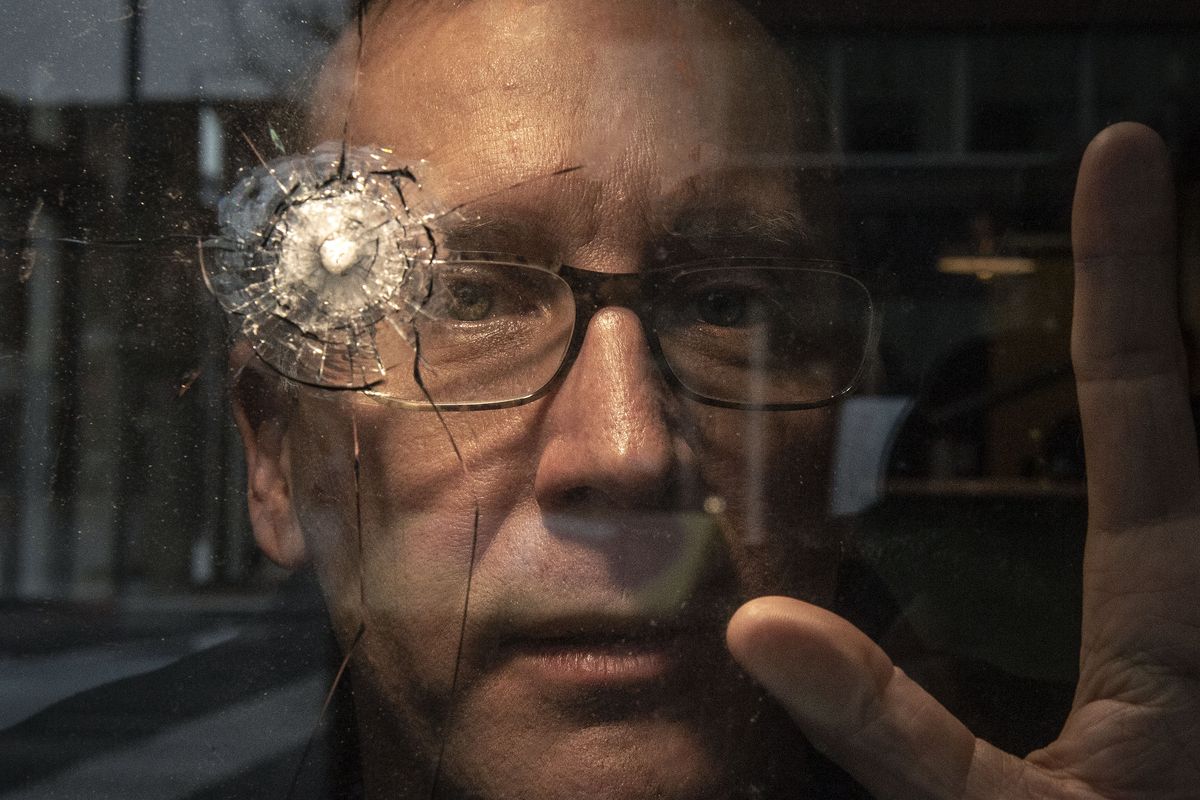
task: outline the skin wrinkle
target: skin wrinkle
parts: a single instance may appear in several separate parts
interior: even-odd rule
[[[1117,251],[1089,257],[1081,256],[1075,257],[1074,262],[1078,267],[1085,269],[1110,266],[1114,264],[1120,264],[1127,260],[1136,260],[1173,261],[1176,253],[1162,250],[1143,250]]]
[[[1157,319],[1148,312],[1158,304],[1155,298],[1162,290],[1174,294],[1174,287],[1136,285],[1123,295],[1119,303],[1078,315],[1072,338],[1073,361],[1076,373],[1084,380],[1094,378],[1122,378],[1126,373],[1120,368],[1128,357],[1129,378],[1137,378],[1149,367],[1163,373],[1172,373],[1182,378],[1186,377],[1184,351],[1181,340],[1169,348],[1162,347],[1161,342],[1171,337],[1178,338],[1178,326],[1176,320]],[[1104,273],[1092,276],[1091,280],[1106,280]],[[1093,319],[1108,320],[1103,326],[1096,324]],[[1140,336],[1129,336],[1131,330],[1139,331]]]
[[[1079,399],[1090,449],[1088,496],[1089,502],[1089,519],[1094,531],[1111,531],[1149,523],[1162,515],[1195,509],[1198,486],[1196,476],[1181,469],[1197,459],[1195,437],[1180,438],[1175,434],[1174,420],[1190,416],[1190,410],[1182,390],[1186,383],[1176,374],[1105,384],[1086,379],[1079,383]],[[1107,426],[1088,425],[1088,411],[1122,412]],[[1148,477],[1147,488],[1127,485],[1112,479],[1125,473]],[[1132,438],[1159,444],[1151,448],[1130,448],[1122,444]],[[1104,546],[1110,536],[1091,536],[1088,542],[1089,550]],[[1159,390],[1175,390],[1171,395]]]
[[[1137,794],[1131,794],[1125,783],[1125,776],[1135,773],[1137,765],[1153,747],[1157,737],[1145,735],[1146,708],[1140,704],[1111,699],[1087,703],[1075,711],[1068,725],[1068,731],[1074,728],[1082,731],[1078,741],[1064,747],[1059,741],[1037,753],[1036,763],[1049,765],[1060,776],[1065,775],[1080,787],[1082,796],[1091,798],[1112,797],[1168,796],[1142,786]],[[1102,738],[1087,735],[1092,730],[1106,732]],[[1118,730],[1124,735],[1119,737],[1111,735]],[[1086,749],[1079,744],[1085,742]]]

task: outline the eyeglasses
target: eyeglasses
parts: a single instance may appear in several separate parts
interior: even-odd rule
[[[681,393],[709,405],[746,410],[796,410],[826,405],[854,389],[875,342],[873,302],[866,287],[835,261],[723,258],[628,274],[611,274],[488,254],[460,253],[438,259],[428,271],[418,312],[403,325],[382,320],[372,337],[386,376],[366,393],[411,407],[452,410],[505,408],[530,402],[548,393],[570,369],[580,350],[592,315],[609,306],[632,309],[640,320],[652,354],[665,380]]]

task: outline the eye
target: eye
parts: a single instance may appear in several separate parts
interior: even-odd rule
[[[722,289],[705,291],[697,300],[696,305],[697,316],[704,323],[722,327],[733,327],[743,324],[746,319],[749,301],[744,291]]]
[[[492,309],[493,303],[493,294],[490,287],[480,282],[463,279],[459,279],[449,283],[448,292],[447,313],[454,319],[464,321],[478,321],[484,319]]]
[[[457,264],[440,271],[434,276],[430,299],[423,308],[427,318],[467,327],[469,323],[496,324],[514,324],[521,318],[543,314],[548,290],[539,280],[540,275],[537,271],[506,265],[482,263]]]
[[[686,316],[693,322],[717,328],[742,328],[770,324],[779,313],[778,299],[770,286],[758,281],[747,280],[745,276],[734,276],[734,279],[710,280],[692,290],[686,304]]]

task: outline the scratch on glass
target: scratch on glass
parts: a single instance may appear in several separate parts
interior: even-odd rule
[[[35,235],[39,218],[44,208],[44,200],[39,197],[30,215],[26,228],[26,235],[27,247],[24,249],[22,263],[18,276],[19,282],[23,284],[28,282],[32,276],[36,266],[37,252],[37,241]]]
[[[200,378],[204,371],[202,367],[198,367],[190,370],[182,376],[177,391],[177,398],[181,398],[190,391],[196,381]]]

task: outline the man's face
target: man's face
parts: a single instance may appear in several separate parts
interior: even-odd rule
[[[363,629],[352,663],[368,793],[426,792],[442,745],[441,785],[488,797],[708,797],[767,782],[799,758],[797,741],[780,742],[776,714],[732,663],[723,643],[724,624],[739,602],[768,592],[828,600],[834,544],[824,522],[831,411],[755,412],[717,408],[677,395],[658,371],[637,315],[616,304],[592,316],[574,366],[547,396],[515,408],[433,414],[361,396],[304,390],[288,417],[280,461],[295,525],[296,548],[314,562],[343,645]],[[357,39],[344,41],[323,77],[314,114],[317,141],[340,138],[355,63],[360,70],[347,130],[349,140],[429,162],[423,190],[447,207],[463,203],[466,224],[440,231],[444,248],[505,252],[605,273],[630,273],[713,255],[807,256],[818,236],[796,173],[780,166],[803,133],[806,112],[772,46],[741,15],[668,3],[505,2],[494,0],[411,24],[392,10],[370,20],[360,62]]]

